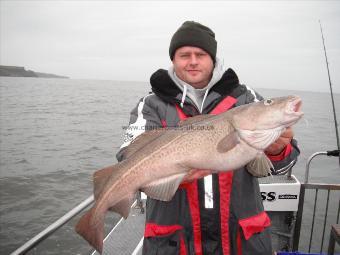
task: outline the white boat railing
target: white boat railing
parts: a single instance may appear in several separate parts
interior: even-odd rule
[[[314,201],[310,201],[313,208],[312,213],[312,221],[307,225],[311,226],[309,237],[308,248],[308,254],[312,249],[313,239],[317,238],[315,234],[319,234],[320,244],[319,248],[319,252],[322,253],[326,248],[324,246],[325,242],[325,234],[330,230],[330,224],[339,224],[340,204],[339,197],[337,201],[338,207],[335,212],[336,218],[335,222],[330,223],[328,218],[330,206],[329,202],[331,194],[340,191],[340,184],[312,183],[309,182],[310,165],[313,158],[320,155],[334,156],[339,157],[339,150],[335,150],[333,151],[329,151],[317,152],[311,155],[308,160],[306,164],[305,183],[301,184],[300,194],[299,199],[299,205],[298,212],[296,218],[296,223],[295,227],[293,247],[293,251],[298,251],[299,249],[301,226],[302,226],[303,214],[305,202],[306,190],[314,190]],[[319,190],[325,191],[327,195],[326,200],[326,204],[324,208],[317,203],[321,200],[319,196]],[[316,215],[323,215],[319,217],[318,223],[323,227],[318,229],[318,231],[314,231],[314,227],[317,220]],[[333,203],[333,207],[337,206]],[[305,236],[307,233],[305,229]]]
[[[308,159],[306,165],[305,179],[305,183],[307,183],[309,182],[309,178],[310,166],[312,159],[316,157],[316,156],[323,155],[339,157],[339,150],[334,150],[330,151],[327,151],[317,152],[311,155]]]

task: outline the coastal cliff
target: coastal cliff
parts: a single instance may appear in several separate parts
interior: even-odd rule
[[[16,66],[8,66],[0,65],[0,76],[15,77],[28,77],[47,78],[69,78],[69,77],[52,74],[46,73],[35,72],[30,70],[26,70],[24,67]]]

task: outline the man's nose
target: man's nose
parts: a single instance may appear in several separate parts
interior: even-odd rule
[[[198,64],[198,60],[196,56],[193,54],[192,54],[190,58],[190,64],[193,65],[197,65]]]

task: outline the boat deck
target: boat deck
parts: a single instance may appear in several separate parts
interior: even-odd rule
[[[129,217],[125,220],[122,218],[111,231],[108,235],[104,240],[103,255],[141,255],[142,248],[142,239],[144,231],[145,214],[141,213],[140,208],[133,207],[131,209]],[[94,255],[100,255],[96,251],[91,254]]]

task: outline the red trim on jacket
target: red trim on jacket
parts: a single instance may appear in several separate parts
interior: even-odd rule
[[[256,215],[252,216],[248,218],[242,219],[239,220],[239,224],[241,227],[243,231],[244,236],[246,240],[249,240],[253,234],[261,232],[267,227],[271,225],[271,222],[269,217],[265,211],[262,212]]]
[[[220,196],[220,204],[221,236],[223,253],[226,255],[230,255],[230,247],[229,226],[230,204],[230,198],[231,190],[232,186],[233,172],[219,173],[219,182],[220,194],[224,194]],[[234,97],[228,96],[221,101],[209,114],[219,114],[224,112],[230,109],[237,101]]]
[[[180,225],[168,225],[170,226],[164,225],[160,225],[153,223],[147,223],[145,227],[144,236],[145,237],[154,237],[164,235],[168,235],[180,230],[184,228]]]
[[[199,204],[198,191],[197,180],[194,181],[189,183],[184,183],[179,187],[187,189],[186,190],[189,204],[190,212],[192,223],[194,238],[194,246],[195,254],[199,255],[203,254],[202,251],[201,236],[201,232],[200,211]]]
[[[170,226],[164,225],[160,225],[153,223],[147,223],[145,227],[144,236],[145,237],[155,237],[165,235],[169,235],[174,233],[179,230],[181,230],[184,228],[180,225],[168,225]],[[183,233],[180,233],[180,254],[178,255],[187,255],[187,251],[184,239]]]
[[[163,128],[167,127],[167,123],[165,119],[162,119],[161,122]]]
[[[191,218],[192,222],[194,239],[194,246],[195,254],[199,254],[198,255],[202,254],[201,235],[200,211],[199,206],[198,189],[197,184],[197,180],[194,181],[189,183],[187,182],[181,184],[179,188],[185,188],[187,193],[187,196],[189,204]],[[184,113],[181,108],[177,105],[175,105],[178,115],[180,120],[184,120],[188,118]]]
[[[233,172],[227,172],[225,173],[219,173],[219,179],[220,193],[226,195],[220,196],[220,204],[221,226],[221,236],[223,252],[226,255],[230,254],[229,222],[230,200],[230,196],[232,184]],[[201,235],[200,213],[199,208],[199,202],[198,193],[197,180],[190,183],[183,183],[179,186],[186,189],[188,198],[193,227],[194,239],[195,254],[202,254]],[[215,115],[220,114],[230,109],[238,100],[230,96],[226,96],[209,114]],[[175,105],[180,120],[184,120],[188,118],[184,113],[182,109],[177,105]]]
[[[280,154],[276,155],[271,155],[266,153],[266,154],[271,161],[280,161],[287,157],[292,151],[292,145],[289,143],[283,150]]]
[[[175,107],[177,111],[178,116],[180,120],[184,120],[188,118],[188,116],[186,116],[182,109],[176,104],[175,103]]]
[[[216,115],[224,112],[230,109],[237,101],[238,100],[230,96],[228,96],[222,100],[210,113],[211,114]]]
[[[181,233],[180,244],[180,255],[187,255],[187,252],[186,245],[185,245],[183,233]]]
[[[221,229],[221,234],[222,244],[223,254],[228,255],[230,254],[230,247],[229,226],[230,204],[230,196],[232,185],[233,172],[224,172],[226,173],[221,173],[220,172],[219,177],[220,199],[220,207]]]
[[[237,255],[242,255],[242,241],[240,232],[240,228],[238,228],[237,233],[237,242],[236,240],[237,244]]]

